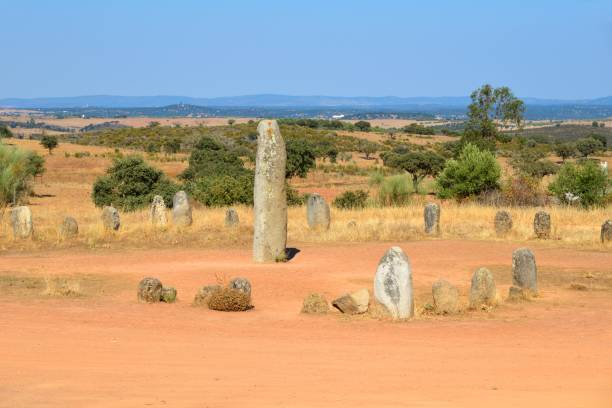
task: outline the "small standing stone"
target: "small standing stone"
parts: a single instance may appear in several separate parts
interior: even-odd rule
[[[162,293],[163,286],[160,280],[156,278],[146,277],[139,282],[138,289],[138,297],[139,301],[149,303],[155,303],[161,301]]]
[[[550,237],[551,227],[551,221],[550,216],[547,212],[543,211],[538,211],[534,217],[534,224],[533,224],[535,235],[536,233],[537,238],[542,239],[547,239]]]
[[[316,293],[310,293],[304,300],[302,308],[301,313],[308,314],[326,314],[329,310],[329,304],[326,299],[324,295]]]
[[[208,285],[200,288],[197,292],[194,298],[194,305],[203,306],[208,307],[208,302],[213,293],[221,290],[223,288],[219,285]]]
[[[526,291],[535,296],[538,292],[537,281],[537,269],[534,254],[527,248],[521,248],[514,251],[512,257],[512,277],[513,285]]]
[[[237,212],[234,208],[230,208],[226,210],[225,219],[225,226],[227,227],[231,227],[239,225],[239,216]]]
[[[492,306],[496,304],[497,300],[497,295],[495,282],[492,273],[486,268],[480,268],[474,272],[471,282],[470,295],[470,308],[475,309],[483,305]]]
[[[307,219],[308,225],[310,229],[329,229],[330,223],[330,210],[329,206],[325,201],[323,197],[318,194],[314,193],[314,194],[309,195],[307,202]]]
[[[231,289],[237,290],[248,295],[250,298],[251,294],[251,285],[250,281],[245,278],[239,277],[233,279],[229,282],[228,287]]]
[[[437,313],[442,314],[456,314],[459,310],[459,294],[457,288],[445,280],[437,280],[432,287],[432,294],[434,303],[434,307]]]
[[[411,268],[409,259],[400,247],[391,247],[380,260],[374,280],[374,295],[377,301],[384,305],[394,319],[404,319],[413,317],[414,313],[414,303]]]
[[[68,216],[64,218],[64,219],[60,227],[60,236],[64,238],[70,238],[78,235],[79,230],[77,221],[72,217]]]
[[[494,221],[495,226],[495,230],[498,237],[502,237],[506,235],[512,228],[513,224],[512,218],[509,212],[504,210],[501,210],[496,213]]]
[[[601,232],[600,236],[602,244],[603,243],[608,242],[612,242],[612,220],[607,220],[602,224],[601,228]]]
[[[507,300],[511,302],[518,302],[523,300],[527,300],[529,297],[526,292],[526,291],[519,287],[515,286],[511,286],[509,289],[508,298]]]
[[[262,120],[258,126],[258,132],[254,189],[254,210],[253,258],[255,262],[271,262],[286,260],[287,223],[286,177],[286,161],[287,157],[285,143],[276,120]]]
[[[192,210],[189,201],[187,193],[184,191],[179,191],[174,195],[173,200],[173,207],[172,211],[173,219],[174,224],[178,226],[190,226],[192,223]]]
[[[120,218],[119,213],[117,209],[111,206],[104,206],[102,212],[102,220],[105,230],[112,230],[117,231],[120,227]]]
[[[440,206],[435,203],[428,203],[424,209],[424,225],[425,233],[431,235],[435,234],[439,234],[440,230],[439,224],[440,218]]]
[[[28,206],[19,206],[11,209],[11,222],[15,239],[24,239],[28,238],[32,235],[33,229],[32,212]]]
[[[177,294],[177,290],[173,287],[164,287],[162,288],[161,297],[161,301],[167,303],[174,303],[176,300]]]
[[[164,227],[167,225],[167,221],[166,206],[163,197],[159,195],[155,195],[153,198],[150,210],[150,215],[151,221],[154,226],[160,227]]]
[[[369,293],[367,289],[362,289],[358,291],[350,294],[346,294],[336,299],[332,303],[332,305],[343,313],[348,314],[360,314],[364,313],[368,310],[369,300]]]

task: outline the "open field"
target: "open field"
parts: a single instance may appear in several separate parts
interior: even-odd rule
[[[612,340],[612,262],[612,253],[549,248],[530,242],[538,263],[541,295],[534,301],[516,304],[504,303],[492,311],[467,311],[451,318],[420,314],[411,322],[395,323],[366,316],[347,318],[336,312],[323,317],[300,316],[301,300],[312,291],[323,292],[329,299],[355,289],[371,287],[376,264],[389,243],[341,245],[299,244],[300,253],[288,264],[253,265],[249,248],[199,249],[64,251],[4,254],[0,268],[1,314],[0,324],[0,406],[126,407],[141,406],[237,407],[323,407],[341,405],[357,407],[498,407],[537,406],[606,408],[612,404],[612,352],[608,346]],[[494,272],[500,294],[504,297],[510,284],[510,258],[514,242],[439,241],[397,242],[412,259],[417,310],[430,300],[431,283],[442,276],[458,286],[465,307],[470,275],[477,267],[487,266]],[[254,310],[235,314],[211,311],[190,306],[197,287],[214,282],[220,276],[246,276],[253,284]],[[178,303],[146,305],[136,302],[135,289],[140,278],[151,275],[178,289]],[[40,278],[61,276],[75,281],[85,288],[83,296],[57,297],[41,294]],[[572,281],[587,285],[587,291],[570,290]],[[100,289],[95,293],[87,292],[93,286]]]
[[[612,245],[599,242],[600,225],[612,215],[610,207],[588,211],[564,207],[548,207],[552,220],[552,240],[535,240],[532,223],[536,208],[510,208],[515,227],[505,238],[496,238],[492,222],[497,208],[441,201],[441,234],[435,238],[423,235],[423,204],[436,198],[416,195],[409,206],[347,210],[331,209],[332,221],[329,231],[315,233],[307,227],[305,207],[289,208],[288,246],[300,250],[288,263],[254,264],[251,260],[253,209],[239,205],[240,227],[224,227],[225,208],[194,207],[192,227],[153,229],[147,210],[121,214],[122,229],[112,234],[103,231],[99,212],[90,199],[92,183],[110,165],[115,149],[62,143],[50,156],[35,140],[9,140],[13,144],[45,155],[47,172],[33,184],[36,195],[30,198],[35,231],[32,240],[14,241],[5,212],[0,221],[0,407],[122,407],[145,406],[230,407],[324,407],[342,405],[357,407],[497,407],[538,406],[608,408],[612,403],[612,330],[612,269]],[[394,322],[374,314],[347,317],[336,311],[316,317],[299,314],[304,296],[319,291],[330,300],[345,293],[371,286],[379,258],[392,245],[400,245],[412,260],[417,316],[408,322]],[[217,312],[191,305],[198,287],[242,275],[252,282],[254,309],[243,313]],[[533,300],[514,304],[505,300],[511,283],[511,253],[518,247],[532,248],[538,265],[540,296]],[[291,183],[302,192],[320,192],[329,202],[344,189],[368,188],[368,176],[328,174],[318,170]],[[501,304],[488,310],[467,310],[470,279],[475,269],[485,266],[493,272]],[[431,284],[442,277],[458,287],[463,311],[453,316],[432,315],[425,307],[432,302]],[[136,285],[144,276],[154,276],[179,290],[176,304],[139,304],[136,299]],[[185,156],[159,156],[146,159],[173,178],[186,168]],[[67,214],[79,220],[79,237],[64,241],[58,235],[58,227]],[[377,162],[352,154],[358,168],[372,168]],[[88,157],[73,157],[76,152],[89,152]]]

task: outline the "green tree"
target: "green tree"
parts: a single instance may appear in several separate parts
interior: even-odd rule
[[[570,193],[574,196],[579,197],[581,205],[585,207],[590,207],[603,204],[609,184],[607,176],[598,163],[590,160],[580,165],[576,165],[569,163],[563,165],[554,181],[549,186],[549,190],[563,202],[567,202],[567,198],[566,193]]]
[[[48,149],[50,155],[52,154],[52,150],[56,148],[58,145],[58,140],[56,136],[50,135],[43,135],[41,139],[40,143],[44,148]]]
[[[170,137],[165,140],[163,144],[163,147],[166,154],[175,154],[179,152],[181,147],[181,139],[177,137]]]
[[[375,154],[378,150],[378,145],[375,143],[368,141],[369,140],[360,139],[358,143],[358,150],[359,152],[364,154],[366,159],[369,160],[371,156],[371,155]]]
[[[189,164],[186,170],[179,176],[185,180],[194,180],[201,177],[206,177],[222,175],[237,176],[248,174],[252,175],[252,171],[245,168],[244,164],[236,152],[226,147],[212,138],[205,136],[200,139],[192,151],[189,160]]]
[[[439,190],[439,196],[443,198],[454,197],[461,199],[487,191],[498,189],[501,173],[501,169],[494,156],[490,151],[477,149],[479,148],[469,142],[465,146],[457,159],[451,159],[447,161],[443,171],[437,176],[437,183]]]
[[[172,207],[172,201],[174,194],[181,188],[166,178],[162,171],[149,165],[139,156],[128,156],[124,158],[116,159],[111,167],[107,169],[106,175],[99,177],[93,185],[92,200],[96,206],[113,205],[125,211],[133,211],[146,206],[150,204],[154,195],[160,194],[168,207]]]
[[[356,121],[358,122],[354,123],[354,127],[361,131],[367,132],[371,130],[371,123],[366,121]]]
[[[557,144],[554,148],[555,153],[561,158],[564,163],[566,159],[567,159],[574,156],[576,153],[576,147],[571,143],[559,143],[561,144]]]
[[[519,173],[523,175],[535,178],[541,178],[547,175],[556,173],[558,169],[556,164],[550,161],[545,159],[546,155],[542,152],[534,149],[524,148],[515,153],[510,160],[511,166]]]
[[[604,146],[599,140],[590,137],[581,139],[576,142],[576,149],[580,152],[581,156],[585,158],[597,152],[602,150]]]
[[[444,168],[445,159],[434,152],[428,151],[418,151],[401,154],[393,153],[384,156],[383,161],[386,166],[403,170],[410,174],[412,178],[413,190],[418,193],[418,189],[419,185],[424,178],[428,176],[434,177]]]
[[[12,138],[13,136],[12,132],[11,131],[6,125],[0,124],[0,139],[5,138]]]
[[[228,123],[229,126],[233,126],[235,123],[236,122],[235,119],[228,119],[227,123]]]
[[[488,84],[485,84],[471,94],[472,103],[468,107],[468,119],[464,133],[463,142],[475,144],[481,148],[485,148],[489,150],[494,150],[495,146],[495,141],[498,135],[498,124],[506,125],[510,123],[520,127],[522,123],[525,107],[523,101],[515,97],[511,90],[507,87],[495,88]]]
[[[289,139],[286,143],[287,160],[286,169],[286,178],[288,179],[297,176],[305,178],[310,170],[315,167],[315,161],[316,159],[313,146],[303,139]]]

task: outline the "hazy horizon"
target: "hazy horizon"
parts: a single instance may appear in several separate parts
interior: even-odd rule
[[[269,94],[296,96],[378,97],[464,97],[484,83],[510,86],[516,95],[527,98],[574,100],[612,96],[612,2],[603,0],[573,1],[502,2],[472,1],[468,3],[440,0],[423,3],[382,0],[374,4],[357,1],[324,2],[319,0],[298,4],[266,0],[255,4],[246,1],[208,2],[185,1],[173,2],[135,0],[128,3],[116,1],[82,2],[67,0],[52,2],[25,0],[3,5],[3,23],[0,27],[5,60],[0,66],[0,98],[43,98],[103,95],[114,96],[177,96],[208,98]]]

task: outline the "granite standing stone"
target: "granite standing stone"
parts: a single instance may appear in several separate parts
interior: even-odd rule
[[[612,220],[607,220],[602,224],[601,228],[601,232],[600,237],[602,243],[608,242],[612,242]]]
[[[535,296],[538,292],[537,279],[537,269],[534,254],[527,248],[521,248],[514,251],[512,257],[512,275],[513,285],[526,291],[530,294]]]
[[[377,301],[386,307],[390,314],[396,319],[402,319],[411,318],[414,314],[414,303],[412,281],[412,275],[410,261],[400,247],[391,247],[380,260],[374,280],[374,295]]]
[[[28,206],[19,206],[12,209],[10,217],[13,232],[15,239],[26,239],[32,236],[33,229],[32,212]]]
[[[513,224],[512,218],[509,212],[504,210],[501,210],[496,213],[495,217],[494,222],[495,229],[497,236],[502,237],[506,235],[512,228]]]
[[[111,206],[104,206],[102,212],[102,216],[101,216],[104,227],[107,230],[111,230],[115,231],[119,230],[120,226],[120,217],[119,213],[117,209]]]
[[[258,126],[258,134],[254,190],[254,224],[253,257],[255,262],[272,262],[286,259],[287,223],[286,182],[285,180],[286,162],[286,151],[285,144],[276,121],[272,120],[262,120]]]
[[[64,238],[70,238],[78,235],[79,230],[77,221],[72,217],[68,216],[64,218],[64,219],[60,227],[60,236]]]
[[[456,314],[459,310],[459,293],[457,288],[445,280],[437,280],[432,286],[432,295],[436,312],[440,314]]]
[[[153,225],[157,227],[164,227],[167,225],[167,221],[166,206],[163,197],[159,195],[155,195],[153,198],[150,210],[150,218]]]
[[[230,208],[226,210],[225,219],[225,226],[227,227],[231,227],[239,225],[239,216],[237,212],[234,208]]]
[[[192,211],[188,196],[185,191],[178,191],[173,198],[173,207],[172,211],[173,219],[173,223],[178,226],[184,227],[192,225]]]
[[[496,304],[497,300],[497,295],[495,282],[492,273],[486,268],[480,268],[474,272],[471,280],[470,297],[470,308],[475,309],[483,305],[492,306]]]
[[[543,211],[538,211],[534,217],[534,221],[533,225],[534,229],[534,232],[539,239],[547,239],[550,237],[551,229],[551,220],[550,216],[547,212]]]
[[[237,290],[248,295],[250,298],[251,294],[251,284],[249,280],[245,278],[239,277],[233,279],[229,282],[228,287],[231,289]]]
[[[431,235],[435,234],[439,234],[440,230],[439,224],[440,218],[440,206],[435,203],[428,203],[424,209],[424,225],[425,233]]]
[[[310,229],[329,229],[330,225],[330,207],[319,194],[314,193],[314,194],[309,195],[307,202],[307,221]]]

